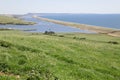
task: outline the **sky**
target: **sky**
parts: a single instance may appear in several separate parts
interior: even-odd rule
[[[35,13],[95,13],[104,14],[108,13],[115,14],[120,14],[120,0],[0,0],[0,14],[18,14]]]

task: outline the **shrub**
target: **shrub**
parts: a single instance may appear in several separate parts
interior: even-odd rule
[[[0,71],[5,72],[7,72],[9,69],[9,65],[8,64],[4,62],[0,62]]]
[[[78,38],[81,40],[86,40],[86,38]]]
[[[12,46],[12,44],[8,42],[0,40],[0,46],[3,47],[8,48]]]
[[[74,37],[73,38],[73,39],[80,40],[86,40],[86,38],[82,37],[84,38]]]
[[[59,35],[59,37],[64,37],[64,35]]]
[[[76,39],[78,37],[73,37],[73,39]]]
[[[116,44],[120,44],[118,42],[114,41],[110,41],[107,43]]]
[[[56,33],[52,31],[45,31],[44,34],[48,35],[52,35]]]

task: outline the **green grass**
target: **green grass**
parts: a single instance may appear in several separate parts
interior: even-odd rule
[[[36,23],[31,22],[27,22],[16,18],[5,16],[0,16],[0,24],[4,25],[8,24],[19,25],[32,25]]]
[[[120,80],[120,42],[120,38],[116,37],[113,37],[101,34],[87,34],[71,33],[52,35],[48,35],[31,33],[27,33],[16,31],[0,31],[0,72],[2,72],[7,75],[5,76],[1,74],[0,76],[0,80]],[[119,44],[107,43],[110,41],[118,42]],[[16,74],[20,76],[20,79],[16,78]],[[9,75],[7,74],[12,74],[14,75]]]

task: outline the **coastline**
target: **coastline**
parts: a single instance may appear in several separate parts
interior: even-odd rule
[[[34,25],[36,23],[27,21],[11,16],[6,16],[8,15],[4,16],[6,15],[0,15],[0,25]]]
[[[36,16],[34,16],[32,17],[43,21],[51,22],[57,24],[66,25],[64,26],[69,26],[77,28],[80,28],[82,30],[86,30],[93,31],[97,33],[110,35],[111,36],[120,37],[120,30],[118,30],[110,28],[101,27],[97,26],[93,26],[89,25],[76,23],[68,22],[57,20],[45,18]]]

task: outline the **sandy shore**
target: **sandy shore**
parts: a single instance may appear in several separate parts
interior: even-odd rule
[[[97,26],[93,26],[84,24],[80,24],[76,23],[68,22],[56,20],[45,18],[40,17],[36,16],[33,16],[33,18],[36,18],[40,20],[54,23],[63,25],[68,26],[79,28],[82,30],[88,30],[93,31],[98,33],[110,35],[111,36],[120,37],[120,30],[118,30],[110,28],[101,27]]]

